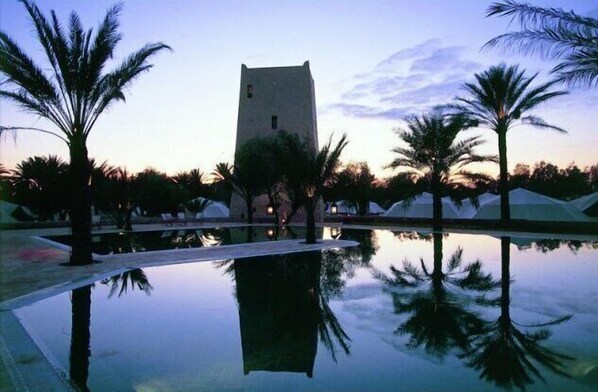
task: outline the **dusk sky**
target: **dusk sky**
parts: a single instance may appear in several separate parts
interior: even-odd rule
[[[517,27],[504,18],[485,18],[485,12],[491,1],[163,1],[126,1],[120,20],[124,37],[117,49],[116,63],[148,42],[161,41],[173,47],[173,53],[164,52],[151,59],[155,66],[132,84],[125,103],[118,103],[102,116],[92,131],[88,144],[90,157],[137,172],[149,166],[172,174],[197,167],[209,175],[217,162],[232,162],[235,140],[241,63],[251,67],[302,65],[308,59],[315,83],[320,146],[334,133],[339,138],[343,131],[349,135],[350,143],[342,157],[343,161],[366,161],[378,176],[392,174],[381,169],[394,158],[390,150],[400,142],[392,129],[405,124],[402,119],[409,114],[419,114],[437,104],[447,103],[463,92],[459,86],[473,78],[473,74],[498,63],[519,64],[530,72],[540,72],[538,79],[547,80],[553,62],[528,57],[508,55],[498,50],[480,50],[488,39]],[[543,159],[564,166],[573,161],[582,167],[598,163],[598,89],[576,89],[535,111],[547,121],[568,129],[568,134],[517,127],[508,132],[509,168],[520,162],[532,164]],[[0,142],[0,160],[8,169],[29,156],[56,154],[68,161],[68,149],[63,142],[51,136],[24,131],[17,138],[7,137]],[[0,0],[0,28],[11,36],[40,64],[44,59],[24,7],[16,1]],[[67,1],[50,0],[37,2],[46,15],[53,8],[63,22],[72,9],[78,12],[87,28],[96,26],[114,1]],[[4,126],[32,126],[52,129],[49,124],[5,101],[0,101],[0,124]],[[535,5],[565,8],[586,16],[598,17],[598,2],[587,0],[530,1]],[[497,138],[492,131],[482,128],[468,131],[467,135],[482,135],[489,142],[478,152],[497,153]],[[494,165],[484,168],[493,175],[499,171]]]

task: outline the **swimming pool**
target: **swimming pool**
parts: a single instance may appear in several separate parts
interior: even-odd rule
[[[365,391],[479,391],[503,389],[590,391],[598,387],[598,242],[569,241],[462,234],[439,234],[343,229],[340,238],[358,241],[361,247],[137,269],[19,308],[14,312],[77,386],[94,391]]]
[[[175,249],[194,248],[228,245],[301,238],[305,238],[305,229],[301,227],[279,227],[241,226],[241,227],[205,228],[197,229],[185,228],[151,231],[119,232],[96,234],[92,235],[92,252],[99,255],[103,255]],[[59,235],[55,236],[47,236],[43,238],[69,246],[71,242],[71,235]],[[321,238],[323,229],[317,229],[317,236]]]

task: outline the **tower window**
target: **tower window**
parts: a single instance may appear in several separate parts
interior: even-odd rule
[[[247,87],[247,98],[252,98],[253,94],[253,86],[252,84],[248,84]]]
[[[277,129],[278,127],[278,117],[276,116],[272,116],[271,119],[271,128],[273,129]]]

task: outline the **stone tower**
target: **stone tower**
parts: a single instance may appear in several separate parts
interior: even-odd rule
[[[236,150],[248,139],[258,136],[271,136],[282,130],[289,132],[297,133],[302,140],[307,140],[314,151],[318,150],[318,137],[314,85],[308,60],[301,66],[254,68],[248,68],[243,64],[241,68],[241,77],[237,129]],[[239,219],[245,218],[246,210],[244,202],[239,196],[233,193],[230,206],[230,216]],[[267,204],[267,198],[261,197],[254,204],[254,217],[264,217]],[[318,210],[316,219],[321,220],[322,213]]]

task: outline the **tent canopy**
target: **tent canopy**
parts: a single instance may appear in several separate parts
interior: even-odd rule
[[[497,195],[495,195],[489,192],[484,193],[478,196],[478,201],[479,205],[477,209],[471,202],[470,199],[465,199],[462,201],[462,205],[459,211],[459,218],[471,218],[478,212],[478,208],[492,200],[500,197]]]
[[[410,205],[404,201],[401,201],[394,204],[382,215],[388,217],[421,218],[432,218],[433,212],[433,197],[431,193],[424,192],[416,197],[411,203]],[[450,198],[445,197],[441,199],[442,203],[442,214],[444,219],[452,219],[459,218],[459,212],[457,208]]]
[[[590,215],[595,215],[591,213],[593,211],[598,212],[598,192],[590,194],[580,197],[569,202],[569,204],[573,206],[583,212]]]
[[[589,218],[568,203],[520,188],[509,191],[509,197],[511,216],[512,219],[539,221],[565,221],[574,222],[589,221]],[[475,219],[492,219],[496,220],[500,219],[500,197],[497,196],[487,202],[479,208],[472,218]]]
[[[203,218],[227,218],[231,215],[229,209],[223,202],[216,201],[201,197],[197,197],[189,202],[195,202],[193,201],[202,202],[208,199],[208,205],[204,208],[203,213]]]

